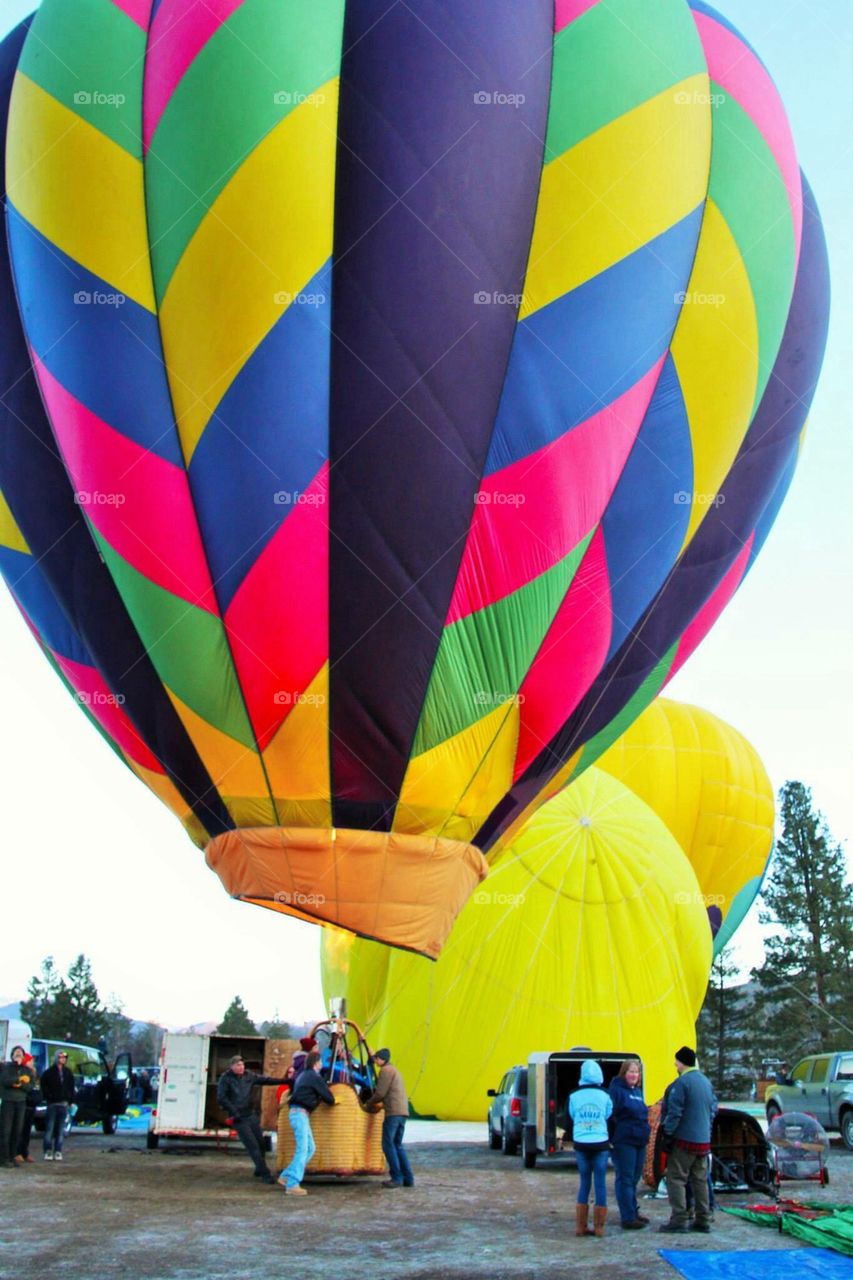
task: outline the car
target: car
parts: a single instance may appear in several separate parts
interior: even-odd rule
[[[799,1061],[784,1083],[774,1083],[766,1091],[765,1106],[768,1123],[784,1112],[803,1112],[814,1116],[825,1129],[839,1131],[847,1148],[853,1151],[853,1050],[810,1055]]]
[[[128,1107],[132,1064],[129,1053],[119,1054],[114,1064],[110,1065],[100,1048],[64,1041],[33,1038],[31,1050],[39,1077],[54,1061],[59,1050],[67,1054],[67,1064],[74,1077],[76,1110],[73,1117],[73,1124],[101,1124],[104,1133],[109,1136],[116,1132],[119,1117],[125,1113]],[[34,1122],[37,1131],[43,1131],[46,1117],[46,1108],[40,1093],[36,1103]],[[72,1121],[69,1114],[67,1129]]]
[[[518,1151],[526,1118],[527,1080],[527,1068],[522,1064],[509,1069],[504,1075],[497,1089],[489,1089],[486,1095],[492,1099],[487,1115],[488,1140],[490,1148],[494,1150],[500,1149],[506,1154],[514,1154]]]

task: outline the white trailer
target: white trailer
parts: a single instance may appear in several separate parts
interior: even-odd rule
[[[229,1067],[232,1056],[239,1054],[245,1059],[247,1069],[259,1074],[283,1076],[295,1042],[268,1040],[262,1037],[169,1033],[165,1035],[160,1056],[160,1076],[156,1104],[152,1112],[147,1141],[148,1148],[156,1148],[162,1139],[181,1140],[213,1139],[218,1142],[237,1141],[237,1134],[226,1125],[226,1117],[216,1100],[217,1082]],[[265,1129],[274,1129],[274,1087],[262,1090]],[[267,1134],[267,1150],[272,1141]]]
[[[14,1046],[20,1045],[27,1053],[31,1053],[32,1033],[30,1026],[25,1022],[18,1019],[0,1019],[0,1061],[7,1061]]]

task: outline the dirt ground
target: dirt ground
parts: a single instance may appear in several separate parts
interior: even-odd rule
[[[643,1200],[643,1209],[653,1221],[643,1232],[624,1232],[610,1222],[605,1240],[575,1238],[573,1226],[577,1174],[571,1163],[523,1171],[519,1159],[487,1150],[485,1143],[432,1143],[409,1146],[417,1181],[413,1190],[384,1191],[376,1181],[309,1183],[309,1197],[289,1198],[254,1179],[243,1152],[193,1148],[146,1151],[143,1136],[76,1133],[68,1140],[62,1165],[42,1163],[39,1142],[32,1144],[37,1164],[0,1172],[0,1277],[73,1275],[78,1280],[131,1276],[146,1280],[253,1280],[333,1266],[335,1276],[366,1275],[372,1280],[459,1280],[463,1277],[516,1280],[587,1273],[603,1280],[676,1275],[658,1255],[658,1249],[788,1249],[800,1247],[793,1239],[718,1212],[711,1236],[666,1237],[653,1229],[668,1216],[666,1200]],[[824,1190],[813,1183],[788,1184],[799,1198],[853,1200],[853,1154],[834,1144],[830,1162],[831,1185]]]

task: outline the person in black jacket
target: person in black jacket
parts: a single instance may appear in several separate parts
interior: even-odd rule
[[[310,1115],[321,1101],[332,1106],[336,1105],[336,1099],[321,1074],[321,1054],[313,1050],[307,1056],[304,1069],[298,1077],[290,1095],[288,1116],[295,1139],[295,1151],[290,1163],[280,1174],[278,1184],[288,1195],[304,1195],[308,1192],[301,1185],[306,1166],[316,1149],[311,1128]]]
[[[280,1085],[285,1083],[284,1078],[270,1077],[247,1071],[242,1056],[234,1055],[229,1068],[220,1079],[217,1090],[217,1100],[226,1115],[226,1123],[235,1129],[254,1164],[254,1176],[271,1185],[275,1182],[266,1162],[263,1149],[263,1136],[258,1117],[252,1106],[252,1091],[256,1085]]]
[[[44,1135],[44,1159],[48,1161],[63,1159],[62,1149],[69,1108],[75,1100],[75,1086],[73,1074],[67,1065],[68,1057],[67,1052],[60,1049],[56,1053],[53,1065],[42,1074],[40,1084],[46,1107],[46,1117]]]
[[[19,1168],[14,1159],[25,1117],[27,1095],[35,1083],[35,1071],[25,1063],[26,1054],[22,1046],[16,1045],[12,1050],[10,1061],[0,1064],[0,1167]]]
[[[639,1213],[636,1188],[642,1173],[650,1131],[647,1107],[643,1096],[640,1061],[634,1059],[623,1061],[617,1076],[611,1082],[609,1092],[614,1107],[609,1123],[613,1162],[615,1167],[615,1192],[623,1229],[642,1229],[650,1220]]]

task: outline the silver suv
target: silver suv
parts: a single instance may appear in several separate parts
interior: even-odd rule
[[[493,1099],[487,1114],[488,1139],[490,1148],[503,1150],[504,1154],[514,1154],[518,1151],[526,1118],[527,1080],[527,1067],[518,1064],[506,1072],[497,1089],[487,1090],[487,1096]]]

